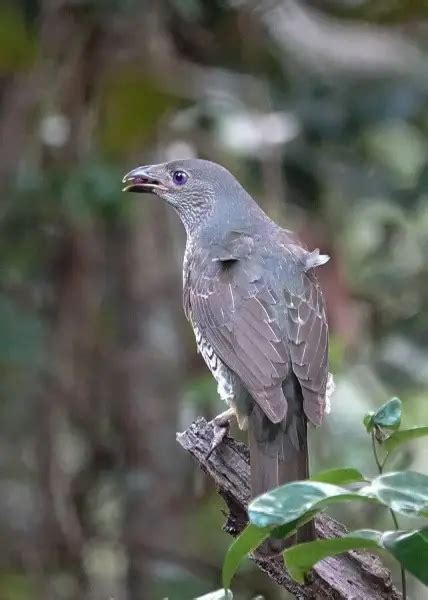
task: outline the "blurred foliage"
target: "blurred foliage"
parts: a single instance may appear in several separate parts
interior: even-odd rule
[[[152,199],[133,201],[120,194],[122,175],[135,165],[196,154],[225,164],[276,219],[299,233],[309,247],[318,246],[334,258],[319,274],[327,297],[331,334],[331,363],[337,384],[331,415],[322,429],[311,431],[312,472],[350,464],[364,471],[370,454],[355,423],[394,394],[404,398],[405,427],[428,420],[428,262],[428,164],[427,3],[408,0],[272,2],[213,2],[170,0],[163,3],[109,0],[67,0],[58,4],[36,0],[5,1],[0,8],[0,180],[2,187],[0,221],[0,411],[1,519],[0,598],[123,598],[185,600],[220,586],[220,563],[229,539],[221,528],[221,501],[189,463],[178,463],[173,433],[201,414],[211,418],[220,407],[214,384],[194,349],[194,343],[179,310],[183,234],[174,216]],[[236,599],[246,600],[259,593],[272,600],[279,596],[262,575],[248,567],[237,581]],[[390,463],[395,468],[426,469],[426,445],[421,441],[409,444]],[[381,56],[375,44],[368,67],[347,41],[364,31],[364,46],[387,39],[388,56]],[[370,507],[360,509],[383,529],[389,527],[381,513]],[[336,513],[354,528],[363,514]],[[325,41],[350,62],[334,64]],[[151,542],[170,542],[152,558]],[[275,5],[289,10],[285,24]],[[387,58],[395,65],[386,69],[378,60]],[[155,519],[160,539],[152,540]],[[186,540],[178,549],[173,538]]]
[[[17,366],[27,369],[38,368],[37,359],[41,354],[43,337],[43,332],[42,323],[36,315],[22,311],[5,297],[0,297],[0,326],[2,333],[0,347],[0,364],[7,365],[10,367]]]
[[[337,0],[312,0],[310,3],[319,8],[331,10],[335,16],[350,19],[360,19],[385,23],[400,23],[421,18],[426,18],[428,15],[428,9],[424,0],[401,0],[392,2],[389,0],[364,0],[357,2]]]
[[[5,6],[0,7],[0,74],[11,73],[29,68],[34,62],[36,58],[38,49],[36,39],[33,32],[28,28],[21,10],[16,6],[6,4]]]
[[[134,70],[128,69],[124,71],[108,73],[108,77],[102,84],[100,95],[102,104],[100,108],[101,115],[100,130],[100,142],[106,153],[119,155],[131,150],[141,149],[155,132],[158,123],[168,110],[179,105],[178,99],[171,94],[166,93],[160,89],[140,67],[136,66]]]

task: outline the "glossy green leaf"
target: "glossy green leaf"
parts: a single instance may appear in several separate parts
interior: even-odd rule
[[[328,483],[338,485],[343,485],[356,482],[363,482],[367,481],[361,473],[361,472],[356,469],[350,468],[333,468],[335,469],[324,470],[317,473],[311,477],[311,480],[315,481]]]
[[[232,543],[229,547],[224,559],[222,571],[222,578],[224,589],[229,589],[233,577],[242,561],[248,553],[256,549],[270,534],[271,528],[267,527],[263,528],[259,528],[249,523],[242,532]]]
[[[381,532],[373,530],[358,530],[351,532],[343,538],[323,540],[319,540],[294,546],[284,551],[284,560],[289,573],[295,580],[303,583],[306,575],[319,560],[352,550],[363,549],[369,550],[384,549],[388,551],[399,561],[402,566],[416,577],[423,583],[428,585],[428,528],[406,532],[400,531]]]
[[[276,488],[258,497],[249,504],[248,511],[250,522],[258,527],[279,526],[299,519],[309,511],[317,511],[331,504],[335,503],[358,500],[363,501],[374,501],[368,494],[362,495],[331,484],[312,481],[297,481]]]
[[[373,419],[375,412],[371,411],[364,416],[363,423],[368,433],[371,433],[374,427],[374,423]]]
[[[381,428],[392,429],[398,429],[401,423],[402,407],[401,402],[399,398],[392,398],[380,407],[374,414],[372,418],[373,424]]]
[[[195,598],[195,600],[233,600],[233,595],[231,591],[230,590],[220,589],[198,597],[199,598]]]
[[[383,546],[400,562],[402,566],[426,585],[428,585],[428,528],[406,532],[387,532],[382,537]]]
[[[413,516],[428,516],[428,476],[410,471],[382,474],[356,493],[333,484],[309,480],[293,482],[276,488],[257,498],[250,503],[248,510],[250,522],[258,527],[277,527],[301,518],[309,511],[318,511],[331,504],[349,501],[377,501],[402,514]]]
[[[360,530],[355,530],[347,534],[347,536],[357,538],[363,539],[367,540],[370,544],[369,548],[374,548],[376,543],[380,548],[382,544],[382,538],[383,532],[375,530],[369,529],[358,529]]]
[[[281,539],[286,538],[293,534],[302,526],[313,519],[317,515],[319,511],[315,510],[306,512],[301,518],[296,521],[293,521],[284,525],[282,525],[271,530],[270,537],[277,539]]]
[[[396,512],[410,516],[428,516],[428,476],[412,471],[403,471],[401,472],[395,472],[382,475],[373,480],[371,484],[359,490],[360,494],[376,498]]]
[[[372,536],[363,536],[357,535],[361,532],[353,532],[342,538],[326,539],[318,540],[297,545],[286,549],[283,554],[285,564],[290,575],[297,581],[304,583],[305,577],[312,567],[319,561],[329,556],[333,556],[350,550],[361,549],[370,549],[379,547],[377,536],[380,536],[379,532],[373,532]]]
[[[229,588],[233,577],[242,561],[249,553],[253,551],[266,539],[270,536],[277,538],[285,538],[293,534],[300,525],[311,519],[314,515],[312,513],[307,515],[302,519],[298,521],[292,522],[277,528],[267,527],[261,528],[251,524],[248,525],[229,547],[223,562],[222,575],[224,590]]]
[[[408,442],[421,437],[428,436],[428,425],[423,427],[417,427],[406,430],[397,431],[390,436],[383,444],[383,446],[386,450],[389,453],[395,450],[399,446],[404,443]]]

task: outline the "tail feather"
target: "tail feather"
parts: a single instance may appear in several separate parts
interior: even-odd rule
[[[290,393],[286,395],[288,403],[288,409],[285,422],[274,424],[266,417],[258,405],[254,405],[249,420],[248,432],[249,436],[251,475],[251,494],[253,498],[271,489],[292,481],[307,479],[309,475],[307,436],[307,422],[303,411],[301,393]],[[297,542],[309,541],[315,538],[313,522],[309,522],[299,529],[296,535],[284,540],[269,539],[258,549],[258,553],[264,555],[278,554],[286,547]]]

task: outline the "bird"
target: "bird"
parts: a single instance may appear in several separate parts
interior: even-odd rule
[[[215,162],[193,158],[137,167],[123,177],[123,191],[154,194],[169,204],[178,214],[186,231],[186,244],[183,262],[183,309],[194,331],[197,348],[216,381],[219,395],[229,408],[213,419],[214,437],[209,455],[220,445],[232,418],[236,417],[239,427],[248,431],[252,498],[288,482],[307,479],[309,475],[308,442],[308,422],[318,427],[329,410],[330,398],[334,386],[328,365],[328,328],[325,303],[315,272],[316,268],[326,263],[330,257],[316,250],[308,251],[292,231],[283,228],[273,221],[227,169]],[[291,543],[314,540],[314,526],[311,522],[306,524],[288,541],[269,538],[258,551],[263,555],[276,555]]]

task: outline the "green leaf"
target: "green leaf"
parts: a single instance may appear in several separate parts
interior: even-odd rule
[[[428,528],[406,532],[387,532],[382,537],[382,541],[384,546],[401,564],[406,569],[426,585],[428,585]]]
[[[428,426],[424,426],[422,427],[417,427],[406,430],[397,431],[387,438],[383,444],[383,446],[389,454],[402,444],[410,441],[424,436],[428,436]]]
[[[332,469],[321,471],[311,477],[311,480],[315,481],[328,483],[338,485],[343,485],[356,482],[363,482],[367,481],[361,473],[361,472],[356,469],[350,468],[335,468]]]
[[[220,589],[198,597],[199,598],[195,598],[195,600],[233,600],[233,595],[231,591],[230,590]]]
[[[331,504],[336,503],[356,500],[363,501],[377,501],[368,494],[359,494],[331,484],[307,480],[309,481],[297,481],[276,488],[258,497],[251,502],[248,508],[250,522],[258,527],[279,526],[301,518],[309,511],[317,511]]]
[[[298,582],[304,583],[306,575],[313,566],[319,561],[329,556],[333,556],[350,550],[361,549],[370,549],[380,547],[377,538],[380,532],[371,532],[376,535],[357,535],[361,532],[353,532],[342,538],[338,538],[318,540],[297,545],[285,550],[283,554],[285,564],[290,575]]]
[[[276,539],[283,539],[288,537],[296,532],[299,528],[313,519],[317,515],[318,511],[316,510],[314,511],[308,511],[299,519],[272,529],[270,536]]]
[[[396,512],[410,516],[428,516],[428,476],[412,471],[402,471],[385,474],[374,479],[370,485],[359,490],[359,494],[376,498]]]
[[[381,428],[392,429],[398,429],[401,423],[402,407],[401,402],[399,398],[392,398],[380,407],[372,416],[373,424]]]
[[[302,518],[310,511],[318,511],[332,504],[356,500],[365,501],[379,502],[400,513],[411,516],[428,516],[428,476],[410,471],[382,474],[360,490],[354,492],[332,484],[310,480],[292,482],[269,491],[251,502],[248,509],[250,523],[259,527],[277,527]]]
[[[242,532],[233,542],[229,547],[224,559],[222,571],[222,578],[224,589],[229,589],[233,577],[242,561],[248,553],[254,550],[270,535],[271,527],[259,528],[254,525],[248,524]]]
[[[375,412],[371,411],[364,416],[363,423],[368,433],[371,433],[374,427],[374,423],[373,419]]]
[[[347,551],[359,549],[371,550],[384,549],[390,552],[400,563],[406,569],[423,583],[428,585],[428,528],[406,532],[400,531],[381,532],[373,530],[356,530],[341,538],[315,541],[302,544],[287,549],[283,552],[285,564],[291,576],[297,581],[303,583],[306,575],[317,562],[329,556],[333,556]]]
[[[314,515],[312,513],[307,515],[302,519],[275,528],[269,527],[257,527],[254,525],[248,525],[229,547],[223,562],[222,576],[224,589],[229,589],[233,577],[242,561],[248,554],[260,546],[263,541],[270,536],[277,538],[286,538],[296,531],[296,529],[311,519]]]

